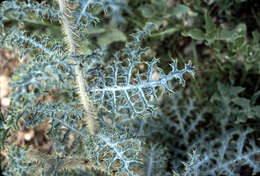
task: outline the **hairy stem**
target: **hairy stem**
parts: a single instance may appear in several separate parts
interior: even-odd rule
[[[86,111],[88,115],[87,119],[87,123],[90,134],[94,135],[96,130],[97,124],[97,112],[96,112],[94,107],[86,93],[85,89],[85,85],[83,77],[83,74],[80,68],[80,67],[78,63],[75,67],[76,79],[79,89],[79,95],[85,111]],[[57,0],[59,5],[60,11],[62,15],[62,21],[64,33],[66,37],[67,44],[69,48],[69,52],[74,55],[78,54],[79,52],[77,41],[77,37],[73,30],[74,30],[73,19],[69,8],[68,7],[66,0]]]

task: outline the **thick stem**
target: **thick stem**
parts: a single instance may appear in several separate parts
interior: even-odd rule
[[[97,127],[97,113],[94,106],[89,99],[89,98],[86,93],[85,88],[85,83],[83,78],[83,74],[80,68],[79,64],[78,63],[75,67],[76,79],[79,90],[79,94],[81,102],[83,105],[84,109],[87,113],[88,115],[87,120],[87,124],[90,134],[94,135]],[[79,53],[75,32],[74,34],[73,30],[74,26],[73,25],[73,19],[71,15],[71,13],[67,5],[67,4],[66,0],[57,0],[59,5],[60,11],[62,15],[62,21],[64,33],[66,37],[67,44],[69,48],[70,53],[75,55]]]

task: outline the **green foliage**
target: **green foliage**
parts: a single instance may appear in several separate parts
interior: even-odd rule
[[[7,136],[9,130],[6,126],[5,124],[5,120],[3,115],[0,109],[0,133],[1,131],[0,136],[0,149],[3,149],[4,147],[5,140]]]
[[[9,149],[8,156],[9,160],[4,173],[2,174],[10,176],[13,175],[30,175],[34,172],[38,172],[36,166],[30,158],[28,158],[28,152],[30,152],[30,151],[26,149],[22,149],[18,147],[14,146],[8,146],[10,147]]]
[[[40,1],[11,0],[0,3],[0,48],[11,48],[20,55],[21,64],[15,71],[9,83],[12,102],[5,114],[0,113],[0,147],[6,155],[6,162],[2,167],[5,175],[121,175],[169,176],[173,174],[178,176],[209,175],[240,175],[244,167],[249,171],[248,175],[256,175],[260,173],[260,165],[258,160],[260,153],[258,136],[260,115],[259,96],[260,81],[259,76],[260,65],[259,60],[260,54],[258,23],[254,21],[254,27],[249,23],[260,14],[248,13],[248,21],[243,20],[244,13],[239,17],[233,16],[250,1],[238,0],[227,1],[221,0],[213,0],[209,1],[193,0],[174,1],[170,0],[142,0],[138,1],[114,0],[106,0]],[[11,142],[18,129],[36,128],[43,123],[47,124],[44,134],[48,136],[53,150],[46,153],[39,151],[27,142],[23,146],[18,142]],[[91,124],[95,129],[94,133],[90,129]]]
[[[245,24],[240,24],[236,26],[233,30],[229,30],[221,28],[217,28],[217,26],[216,26],[207,12],[205,12],[205,25],[204,27],[205,33],[200,29],[195,28],[187,32],[183,32],[184,37],[185,36],[189,36],[194,39],[199,40],[206,40],[208,45],[210,45],[217,41],[224,41],[231,44],[230,49],[231,50],[235,50],[233,51],[237,52],[245,42],[246,28]]]
[[[259,105],[255,105],[254,99],[258,93],[257,92],[253,95],[251,100],[247,99],[238,95],[245,90],[244,88],[240,87],[230,86],[226,86],[218,82],[217,87],[218,85],[218,91],[212,96],[210,100],[213,104],[212,110],[211,108],[213,114],[216,114],[216,118],[222,119],[225,115],[229,115],[227,116],[235,123],[244,123],[249,119],[259,119],[260,117],[260,107]]]
[[[254,160],[260,151],[254,136],[257,132],[243,124],[236,124],[245,116],[250,117],[250,114],[243,115],[239,109],[235,109],[233,114],[226,111],[223,106],[216,104],[214,106],[219,109],[210,108],[216,111],[208,113],[206,108],[201,110],[195,105],[194,100],[189,98],[189,102],[183,102],[182,96],[190,96],[191,92],[184,93],[180,91],[175,95],[175,100],[169,97],[164,98],[162,112],[159,119],[164,118],[165,122],[154,130],[154,136],[163,141],[173,141],[167,145],[173,155],[172,165],[176,175],[183,175],[187,176],[196,175],[239,175],[240,167],[244,165],[249,165],[255,175],[259,170],[259,162]],[[221,91],[230,91],[235,95],[242,90],[237,87],[233,87],[229,90],[222,87]],[[146,127],[147,132],[152,129]],[[224,98],[230,99],[227,94]],[[234,119],[234,115],[237,119]]]

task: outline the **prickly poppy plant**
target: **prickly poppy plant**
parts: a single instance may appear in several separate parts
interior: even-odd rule
[[[183,64],[178,63],[179,59],[169,58],[170,62],[168,69],[161,67],[159,57],[148,57],[151,48],[144,46],[144,41],[159,30],[161,24],[153,20],[147,21],[143,27],[130,34],[129,40],[117,27],[126,23],[124,12],[129,10],[129,2],[122,0],[60,0],[42,3],[35,1],[24,1],[13,0],[2,2],[0,10],[0,33],[1,48],[11,49],[19,54],[20,64],[16,69],[9,83],[11,93],[11,104],[6,113],[1,115],[1,125],[0,146],[6,159],[1,166],[4,175],[109,175],[132,176],[145,175],[149,176],[160,175],[239,175],[241,168],[247,168],[254,174],[260,171],[258,158],[260,151],[258,144],[254,137],[258,134],[254,128],[247,127],[243,124],[248,119],[258,118],[259,107],[255,102],[250,104],[248,99],[239,98],[239,94],[242,90],[238,87],[232,87],[233,91],[229,92],[227,87],[219,83],[216,91],[209,104],[204,108],[198,108],[199,104],[195,104],[195,97],[190,84],[191,80],[195,81],[195,68],[190,60]],[[29,146],[32,137],[41,136],[42,140],[50,141],[46,151],[42,151],[34,147],[41,145],[35,140]],[[183,5],[178,5],[172,9],[177,17],[189,13],[189,8]],[[155,8],[160,5],[152,0],[150,6],[144,7],[147,19],[152,18],[148,13],[150,8]],[[122,47],[112,52],[109,47],[116,40],[124,43]],[[38,29],[44,26],[44,32],[30,33],[31,23],[37,24]],[[101,26],[109,18],[112,28],[106,33]],[[220,110],[223,105],[223,110],[235,109],[237,110],[215,116]],[[97,40],[98,48],[91,35],[101,37]],[[193,37],[190,30],[182,35]],[[19,134],[26,142],[18,140]],[[250,113],[243,112],[250,107]],[[240,100],[245,103],[232,103]],[[232,119],[236,119],[236,123],[232,124]],[[232,100],[226,102],[227,97]]]

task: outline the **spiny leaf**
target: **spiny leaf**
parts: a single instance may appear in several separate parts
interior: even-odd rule
[[[160,86],[166,91],[172,92],[168,87],[168,82],[174,78],[179,80],[180,84],[185,85],[185,81],[183,77],[184,73],[189,72],[193,75],[194,69],[190,62],[186,64],[184,69],[179,70],[177,67],[177,61],[173,59],[172,70],[167,76],[162,70],[159,70],[160,74],[160,78],[155,80],[152,77],[155,70],[155,65],[158,61],[158,59],[155,59],[151,62],[142,63],[148,65],[148,72],[144,74],[134,73],[135,69],[138,65],[143,64],[136,61],[128,60],[128,66],[124,67],[120,62],[115,62],[114,65],[109,67],[111,71],[103,74],[97,73],[98,74],[93,82],[95,82],[93,86],[88,88],[88,93],[92,96],[94,100],[100,102],[104,101],[104,106],[110,106],[111,109],[119,111],[119,112],[124,111],[130,112],[133,114],[138,114],[142,113],[148,109],[154,109],[154,104],[157,100],[157,90]],[[146,77],[143,81],[142,77]]]

